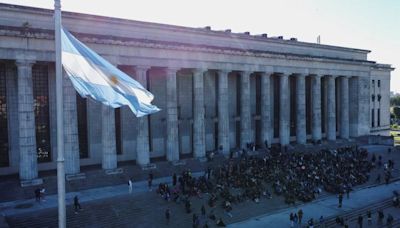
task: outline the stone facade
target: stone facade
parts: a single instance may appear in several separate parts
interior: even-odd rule
[[[203,158],[207,151],[219,150],[227,156],[231,150],[244,149],[250,142],[265,147],[277,142],[283,145],[291,143],[305,144],[311,141],[344,139],[382,132],[389,128],[389,91],[391,66],[367,60],[367,54],[371,51],[302,42],[292,39],[269,38],[265,35],[251,35],[212,30],[208,28],[191,28],[64,12],[62,24],[83,42],[148,88],[155,96],[153,103],[162,109],[149,117],[137,118],[124,106],[117,112],[89,99],[84,101],[87,119],[85,135],[78,129],[79,115],[76,94],[70,83],[64,82],[64,109],[65,149],[71,153],[66,157],[66,170],[68,174],[78,174],[82,165],[101,164],[104,170],[115,170],[119,161],[134,160],[141,166],[149,165],[153,158],[163,158],[174,163],[183,157]],[[54,39],[52,11],[43,9],[0,4],[0,67],[5,67],[7,88],[9,147],[9,165],[0,169],[0,175],[18,173],[23,181],[37,180],[39,170],[56,169],[56,156],[51,156],[51,161],[37,163],[36,143],[38,127],[35,123],[35,117],[45,118],[39,113],[34,113],[34,104],[39,98],[32,96],[32,65],[37,64],[48,64],[49,108],[50,142],[51,154],[55,154],[54,108],[55,101],[54,76]],[[88,149],[83,148],[82,140],[86,137]],[[87,149],[87,156],[81,154]]]

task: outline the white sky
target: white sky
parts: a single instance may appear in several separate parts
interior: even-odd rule
[[[62,10],[130,19],[142,21],[154,22],[192,27],[199,27],[210,26],[214,29],[230,29],[234,32],[240,32],[249,31],[253,34],[266,33],[270,36],[282,35],[286,38],[295,37],[301,41],[316,42],[317,35],[321,35],[321,43],[326,44],[371,50],[368,59],[379,63],[392,64],[392,67],[400,67],[400,0],[278,0],[250,0],[242,1],[236,0],[157,0],[114,0],[110,1],[96,0],[61,0]],[[0,0],[3,3],[40,7],[52,9],[54,4],[54,0]],[[392,71],[391,91],[400,92],[400,69]]]

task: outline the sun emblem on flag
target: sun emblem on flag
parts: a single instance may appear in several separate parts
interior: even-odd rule
[[[110,79],[111,81],[114,85],[117,85],[119,81],[118,81],[117,77],[113,75],[113,77],[112,75]]]

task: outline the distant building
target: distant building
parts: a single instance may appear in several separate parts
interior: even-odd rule
[[[69,80],[65,78],[63,91],[55,90],[54,51],[54,26],[52,10],[4,4],[0,5],[0,175],[19,173],[22,185],[27,185],[40,183],[38,171],[56,169],[56,127],[55,94],[60,91],[64,93],[64,112],[66,173],[70,175],[80,174],[80,166],[99,164],[106,170],[117,169],[117,161],[135,160],[139,165],[147,165],[154,159],[178,160],[184,157],[204,157],[207,151],[219,150],[227,155],[231,149],[246,148],[249,143],[264,144],[278,143],[285,145],[292,143],[304,144],[311,141],[345,139],[389,130],[390,119],[389,108],[389,95],[391,66],[367,60],[368,50],[356,49],[302,42],[296,39],[270,38],[266,34],[234,33],[230,31],[214,31],[210,28],[192,28],[67,12],[63,12],[63,25],[81,40],[118,67],[138,80],[155,95],[154,103],[163,111],[137,120],[127,107],[111,110],[94,101],[77,96]]]

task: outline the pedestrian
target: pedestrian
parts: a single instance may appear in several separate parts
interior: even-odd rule
[[[368,225],[371,225],[372,223],[372,217],[371,212],[369,209],[367,212],[367,217]]]
[[[173,179],[172,177],[173,181],[173,186],[176,186],[177,180],[177,176],[175,172],[173,175]]]
[[[40,197],[42,201],[46,201],[44,198],[44,197],[46,190],[44,187],[42,189],[41,187],[40,193]]]
[[[290,227],[294,227],[294,218],[293,213],[290,213],[290,217],[289,215],[290,219]]]
[[[386,225],[390,228],[392,227],[392,224],[394,219],[392,215],[390,214],[388,214],[386,222]]]
[[[131,177],[128,181],[128,185],[129,193],[130,195],[132,193],[133,185],[133,183]]]
[[[362,228],[363,226],[363,218],[361,214],[359,214],[357,222],[359,226],[359,228]]]
[[[204,218],[206,214],[206,210],[204,205],[202,205],[201,209],[201,213]]]
[[[193,228],[197,228],[198,224],[197,226],[198,220],[197,222],[198,218],[196,214],[197,213],[193,213],[192,219],[193,227]]]
[[[296,213],[294,215],[293,222],[294,220],[294,224],[297,228],[298,221],[298,217]]]
[[[297,214],[298,214],[298,219],[300,225],[302,223],[303,213],[302,209],[300,209]]]
[[[186,211],[189,215],[191,212],[191,203],[189,199],[186,199],[185,205]]]
[[[337,207],[341,208],[342,207],[343,195],[340,191],[338,198],[339,202],[339,206]]]
[[[75,195],[74,200],[74,208],[75,214],[78,214],[78,210],[82,210],[82,208],[79,202],[79,199],[77,195]]]
[[[149,191],[152,191],[152,184],[153,178],[153,174],[151,171],[148,176],[148,185]]]
[[[170,210],[168,207],[165,212],[166,222],[168,224],[169,224],[170,218],[171,212],[170,214]]]
[[[308,221],[308,226],[309,228],[313,228],[314,227],[314,223],[313,218],[310,218]]]
[[[385,175],[385,184],[388,185],[390,181],[390,175],[391,175],[388,171]]]
[[[40,188],[36,188],[34,191],[36,202],[39,202],[40,204],[41,200],[41,196],[40,191],[41,189]]]
[[[321,228],[324,228],[325,226],[324,216],[323,218],[322,214],[319,219],[319,223]]]
[[[379,173],[375,181],[375,182],[379,184],[381,180],[381,176]]]
[[[378,212],[378,225],[382,225],[383,224],[384,214],[381,208]]]
[[[351,190],[351,188],[349,184],[346,186],[346,193],[347,199],[349,199],[349,195]]]

